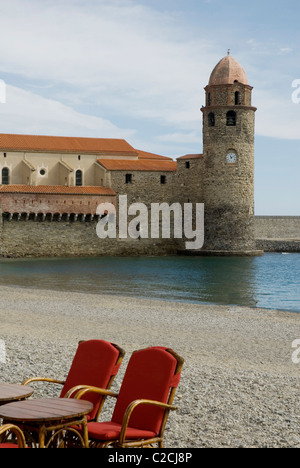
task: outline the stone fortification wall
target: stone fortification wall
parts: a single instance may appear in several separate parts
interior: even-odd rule
[[[266,252],[300,252],[300,217],[286,216],[255,216],[255,235],[257,248],[265,251]]]
[[[262,250],[265,252],[278,252],[295,253],[299,253],[300,251],[300,240],[275,239],[257,239],[256,241],[256,245],[258,250]]]
[[[295,239],[300,240],[300,217],[294,216],[255,216],[255,235],[256,239]]]
[[[0,243],[0,255],[4,257],[20,258],[21,257],[68,257],[81,256],[85,257],[92,256],[113,256],[158,255],[169,255],[176,254],[178,248],[180,248],[179,240],[169,239],[133,239],[129,237],[126,239],[100,239],[96,232],[97,220],[87,222],[78,220],[76,221],[56,221],[10,220],[3,219],[0,231],[1,242]]]
[[[119,256],[126,255],[130,256],[139,255],[175,255],[179,251],[185,251],[184,240],[171,238],[167,239],[135,239],[99,239],[96,233],[97,219],[86,221],[79,217],[78,220],[66,220],[62,219],[57,221],[43,220],[8,219],[1,217],[0,230],[0,255],[6,257],[46,257],[91,256],[114,255]],[[267,252],[300,252],[300,217],[255,217],[255,228],[257,249],[261,249]],[[173,229],[171,225],[171,234]]]

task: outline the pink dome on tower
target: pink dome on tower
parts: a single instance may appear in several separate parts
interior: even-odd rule
[[[248,85],[247,77],[245,72],[241,65],[229,54],[221,60],[216,66],[212,72],[209,81],[209,85],[217,85],[232,84],[236,81],[246,85]]]

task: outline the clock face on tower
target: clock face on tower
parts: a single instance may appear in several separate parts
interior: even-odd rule
[[[237,159],[237,156],[235,152],[228,152],[226,158],[227,163],[236,163]]]

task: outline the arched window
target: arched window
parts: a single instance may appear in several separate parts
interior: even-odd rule
[[[227,126],[236,126],[236,113],[234,111],[231,111],[227,112]]]
[[[237,90],[235,93],[235,105],[240,105],[240,94]]]
[[[208,126],[210,127],[214,127],[215,125],[215,114],[211,112],[211,113],[208,114]]]
[[[207,95],[207,106],[211,106],[211,94],[210,91]]]
[[[2,169],[2,184],[4,185],[8,185],[9,183],[9,169],[5,167],[5,168]]]
[[[76,186],[82,186],[82,172],[81,170],[77,170],[75,175],[76,177],[76,178],[75,182]]]

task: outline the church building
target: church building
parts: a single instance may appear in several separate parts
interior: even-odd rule
[[[103,202],[113,203],[118,209],[118,195],[128,195],[128,203],[141,202],[146,204],[157,203],[204,203],[205,223],[205,236],[204,247],[196,254],[242,254],[255,255],[254,220],[254,124],[256,108],[252,106],[252,88],[241,65],[228,53],[215,67],[205,88],[205,105],[201,109],[203,116],[203,153],[180,156],[175,161],[170,158],[136,149],[124,140],[116,139],[0,134],[0,207],[2,214],[1,239],[0,248],[2,256],[43,255],[101,255],[109,253],[116,254],[164,254],[175,253],[183,247],[178,240],[164,241],[139,240],[139,245],[115,241],[114,249],[110,250],[111,244],[96,237],[97,206]],[[79,222],[84,225],[90,236],[79,234]],[[59,231],[60,243],[56,243]],[[38,242],[39,237],[48,236]]]

